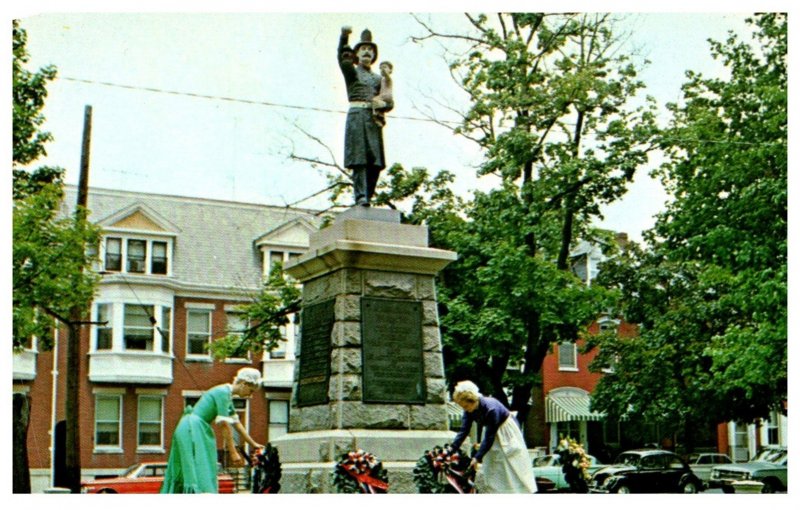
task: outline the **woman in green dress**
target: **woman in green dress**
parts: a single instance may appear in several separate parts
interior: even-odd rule
[[[253,394],[260,386],[261,382],[260,372],[254,368],[242,368],[238,372],[232,384],[222,384],[214,387],[205,392],[194,407],[188,405],[173,434],[167,468],[160,493],[218,493],[218,488],[216,439],[210,422],[222,424],[223,436],[234,466],[241,466],[245,464],[235,447],[232,428],[235,428],[242,438],[254,448],[264,448],[253,440],[239,421],[233,405],[233,396],[246,398]]]

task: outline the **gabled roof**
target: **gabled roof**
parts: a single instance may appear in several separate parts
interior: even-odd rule
[[[259,246],[266,245],[292,247],[300,248],[304,249],[308,247],[308,238],[311,233],[316,231],[319,227],[308,219],[304,217],[297,217],[270,230],[260,236],[254,240],[254,245]]]
[[[104,218],[97,220],[95,223],[107,230],[115,229],[136,230],[148,230],[161,233],[176,234],[180,232],[180,228],[147,205],[141,202],[137,202],[115,212]]]
[[[262,276],[262,256],[254,241],[272,235],[290,232],[297,236],[301,230],[316,229],[321,222],[315,215],[316,211],[237,202],[95,188],[90,188],[88,196],[89,220],[106,228],[113,226],[119,230],[144,231],[141,227],[157,228],[167,235],[175,235],[172,272],[174,282],[187,286],[226,288],[234,290],[260,289]],[[76,200],[77,190],[75,186],[65,186],[65,195],[62,212],[71,215]],[[306,246],[297,246],[298,251],[303,251]],[[129,229],[132,224],[139,228]]]

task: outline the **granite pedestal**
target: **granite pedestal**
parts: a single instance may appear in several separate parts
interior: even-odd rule
[[[455,253],[428,247],[428,227],[401,224],[399,212],[386,209],[355,207],[339,215],[333,224],[311,235],[309,251],[285,267],[288,273],[303,284],[303,308],[298,360],[295,368],[288,434],[271,442],[279,451],[283,470],[281,493],[318,493],[335,492],[330,476],[341,454],[361,448],[375,455],[388,471],[391,493],[416,493],[411,470],[426,449],[449,442],[454,434],[448,430],[445,383],[434,280],[437,273],[457,257]]]

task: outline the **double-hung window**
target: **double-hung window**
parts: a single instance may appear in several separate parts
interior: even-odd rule
[[[96,320],[98,323],[96,327],[96,350],[108,350],[112,349],[113,328],[112,319],[112,305],[107,303],[100,303],[96,305],[97,313]]]
[[[577,348],[575,343],[571,342],[565,342],[558,345],[558,369],[564,371],[578,371],[577,360]]]
[[[152,241],[151,262],[151,268],[150,272],[153,274],[159,274],[163,275],[167,274],[167,243],[164,242]]]
[[[211,310],[201,309],[189,309],[187,312],[187,356],[204,357],[208,357],[209,353],[209,344],[211,340]]]
[[[121,403],[122,395],[103,395],[97,394],[95,400],[95,449],[112,448],[121,448],[121,411],[122,407]]]
[[[105,271],[121,271],[122,267],[121,265],[122,255],[122,243],[120,238],[113,237],[109,237],[106,239],[105,258]]]
[[[153,338],[154,328],[150,318],[153,317],[154,309],[154,305],[124,304],[124,328],[123,332],[124,346],[125,350],[140,350],[153,351]]]
[[[226,331],[228,335],[241,339],[244,335],[248,327],[248,322],[245,315],[243,313],[236,311],[226,311]],[[240,361],[245,362],[249,360],[249,354],[247,350],[241,347],[238,350],[232,353],[228,360],[233,362]]]
[[[128,239],[127,248],[127,271],[130,273],[144,273],[146,268],[145,264],[147,243],[145,240],[133,239]]]
[[[171,308],[166,307],[162,307],[161,322],[158,326],[158,331],[161,342],[161,348],[163,353],[170,353],[171,327]]]
[[[271,441],[288,433],[289,402],[285,400],[269,400],[269,417],[268,440]]]
[[[140,395],[138,400],[137,437],[137,447],[146,449],[163,448],[162,438],[163,422],[163,397],[159,395]]]

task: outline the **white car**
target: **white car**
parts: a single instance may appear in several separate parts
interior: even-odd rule
[[[788,490],[788,452],[786,448],[771,447],[764,450],[753,459],[746,463],[728,464],[715,466],[712,470],[709,485],[713,488],[718,487],[727,493],[734,492],[735,483],[739,481],[757,481],[763,484],[762,492],[769,493]]]
[[[733,462],[728,455],[716,453],[700,453],[696,454],[690,454],[688,462],[689,466],[696,476],[707,486],[710,478],[712,468],[713,468],[721,464],[731,464]]]
[[[565,480],[560,457],[557,453],[552,455],[547,455],[534,458],[532,462],[534,475],[537,479],[542,478],[549,480],[555,484],[554,489],[557,490],[568,489],[569,485]],[[599,463],[595,457],[591,455],[587,455],[590,460],[590,466],[588,469],[590,475],[604,466]]]

